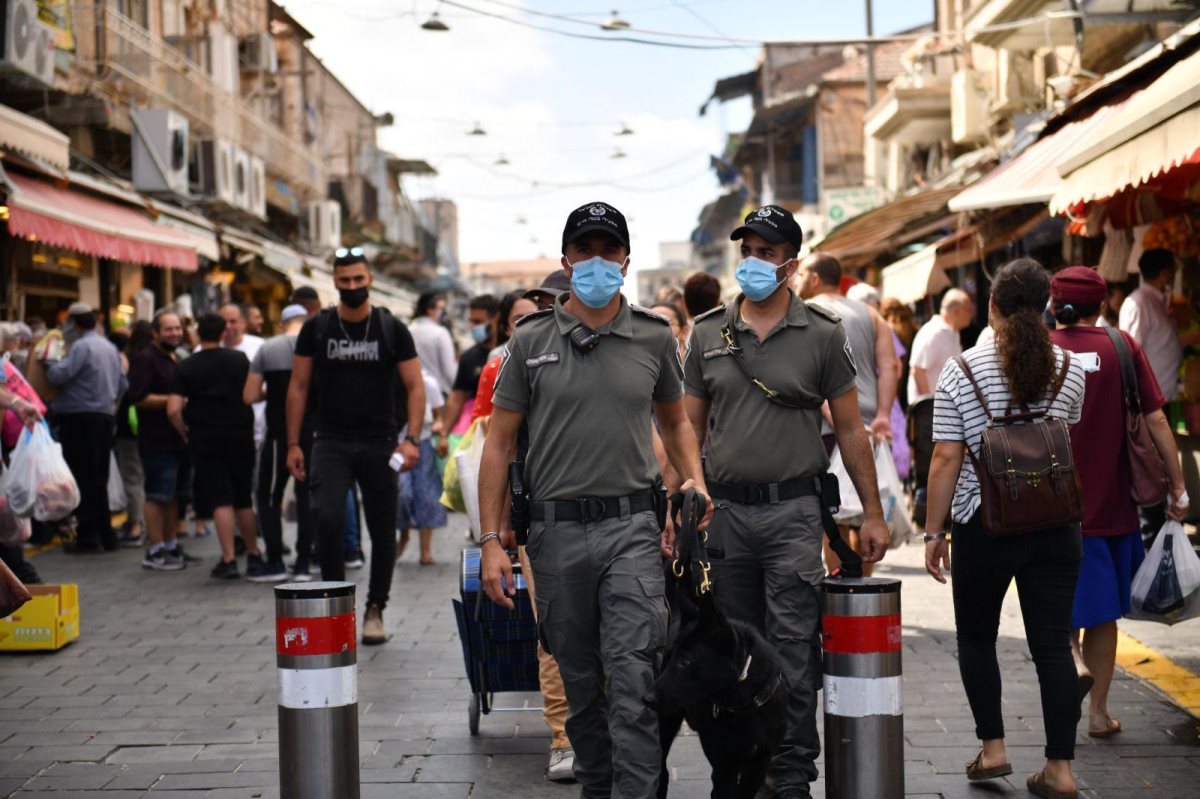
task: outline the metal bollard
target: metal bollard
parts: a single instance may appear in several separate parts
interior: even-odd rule
[[[827,578],[822,585],[823,614],[822,630],[824,685],[824,719],[826,762],[826,796],[830,799],[902,799],[905,787],[901,644],[900,580],[873,578]]]
[[[356,654],[355,584],[347,582],[292,583],[275,587],[279,710],[280,794],[289,799],[360,799]]]

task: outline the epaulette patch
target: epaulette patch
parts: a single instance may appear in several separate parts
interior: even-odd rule
[[[553,308],[551,307],[527,315],[523,317],[516,322],[516,326],[519,327],[533,320],[545,317],[553,313]]]

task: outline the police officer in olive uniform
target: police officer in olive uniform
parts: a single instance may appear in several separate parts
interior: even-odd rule
[[[661,763],[657,716],[642,700],[654,680],[669,622],[660,552],[668,543],[655,510],[658,469],[651,442],[651,413],[656,418],[668,456],[688,486],[705,492],[697,443],[684,408],[681,362],[666,319],[630,304],[619,293],[628,266],[629,238],[624,216],[612,206],[597,201],[571,212],[563,233],[563,264],[572,286],[548,308],[519,322],[496,382],[493,413],[483,455],[480,482],[484,587],[493,601],[511,608],[511,562],[498,540],[508,493],[508,465],[516,457],[519,428],[527,420],[529,444],[523,475],[531,497],[531,525],[526,549],[536,578],[539,625],[544,644],[558,661],[570,709],[565,727],[576,752],[575,773],[584,797],[643,799],[656,795]]]
[[[837,314],[802,301],[787,287],[796,270],[801,231],[792,214],[774,205],[751,212],[730,239],[741,240],[742,261],[734,274],[743,293],[734,301],[696,319],[686,364],[687,411],[701,444],[713,420],[706,465],[707,485],[715,506],[709,541],[724,550],[724,558],[713,561],[716,599],[727,614],[758,627],[779,650],[787,667],[791,692],[789,728],[782,747],[773,760],[767,782],[772,797],[807,798],[817,772],[814,762],[821,749],[814,715],[820,678],[818,587],[823,578],[820,479],[829,465],[821,439],[822,403],[828,401],[845,464],[866,510],[861,532],[866,561],[880,560],[889,540],[879,500],[871,451],[857,402],[854,355]]]

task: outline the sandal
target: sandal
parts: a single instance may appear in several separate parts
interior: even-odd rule
[[[1032,774],[1027,778],[1027,790],[1034,795],[1048,799],[1076,799],[1078,796],[1078,791],[1074,789],[1067,791],[1063,791],[1049,786],[1045,781],[1044,772],[1040,771]]]
[[[1119,720],[1114,718],[1110,718],[1106,729],[1096,730],[1088,729],[1088,737],[1102,739],[1109,738],[1121,732],[1122,728]]]
[[[1011,763],[1006,763],[988,768],[982,767],[983,748],[974,759],[966,764],[966,773],[968,780],[972,782],[988,780],[1009,775],[1014,772]]]

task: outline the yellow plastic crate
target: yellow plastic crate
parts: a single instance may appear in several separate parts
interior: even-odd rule
[[[33,598],[13,615],[0,619],[0,651],[57,650],[79,637],[78,584],[59,584],[55,585],[31,585],[27,586]]]

